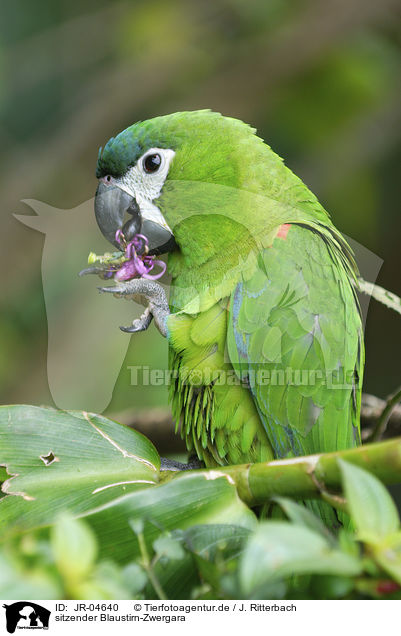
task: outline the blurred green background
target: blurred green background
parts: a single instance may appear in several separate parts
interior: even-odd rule
[[[41,279],[41,260],[44,236],[16,222],[11,213],[30,214],[20,199],[35,198],[60,208],[74,208],[93,196],[97,184],[94,173],[98,149],[108,138],[135,121],[178,110],[209,108],[240,118],[256,127],[259,133],[319,197],[339,229],[384,259],[378,283],[400,295],[400,216],[399,211],[400,95],[399,2],[392,0],[162,0],[145,1],[68,0],[1,0],[0,41],[1,168],[2,308],[0,322],[0,379],[2,403],[53,404],[47,380],[47,325]],[[372,302],[368,316],[366,334],[367,358],[364,390],[384,398],[400,382],[400,316]],[[129,365],[143,364],[159,368],[166,368],[167,346],[153,326],[147,333],[133,336],[107,412],[167,404],[167,388],[131,386]],[[85,265],[77,258],[76,271]],[[54,286],[60,272],[54,270]]]

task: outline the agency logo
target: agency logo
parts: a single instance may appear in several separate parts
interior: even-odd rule
[[[42,256],[42,280],[48,327],[47,368],[49,386],[54,403],[60,409],[103,413],[109,404],[126,355],[130,339],[119,330],[119,325],[129,325],[135,316],[143,313],[143,307],[137,304],[118,301],[110,295],[99,294],[96,287],[109,286],[111,282],[90,276],[79,277],[78,272],[88,266],[88,252],[101,255],[113,248],[100,233],[93,210],[93,198],[69,210],[58,209],[33,199],[25,201],[37,215],[14,215],[17,219],[29,227],[46,234]],[[190,206],[182,214],[181,224],[206,215],[226,216],[227,223],[234,223],[232,216],[240,205],[249,209],[271,205],[270,200],[252,193],[213,184],[179,181],[173,188],[179,188],[184,202],[196,201],[196,206]],[[383,261],[363,246],[345,236],[354,252],[362,277],[367,281],[375,281]],[[260,268],[255,274],[262,281],[266,275],[262,261],[255,262],[246,253],[239,255],[239,265],[234,261],[233,269],[222,273],[221,289],[225,289],[224,278],[229,289],[233,280],[241,276],[237,267]],[[269,362],[280,365],[282,345],[280,326],[269,330]],[[198,313],[200,300],[196,288],[186,287],[185,297],[191,299],[184,311],[190,314]],[[256,228],[245,220],[240,232],[245,236],[254,236],[257,245]],[[296,277],[294,292],[298,300],[308,291]],[[360,299],[363,318],[365,322],[370,295],[363,295]],[[283,224],[277,239],[281,241],[287,240],[288,224]],[[140,348],[143,335],[137,334],[133,337]],[[261,360],[254,360],[264,367],[266,359],[261,355]],[[328,360],[322,370],[332,370]],[[224,362],[231,362],[226,348]],[[223,213],[220,201],[225,201]],[[139,350],[143,356],[146,347]],[[169,283],[164,283],[166,293]]]
[[[6,615],[6,626],[8,633],[13,634],[16,629],[48,629],[49,621],[51,612],[47,609],[30,601],[20,601],[9,605],[4,604]]]
[[[48,328],[47,367],[49,387],[56,406],[61,409],[85,410],[90,412],[101,413],[106,409],[113,395],[113,390],[129,345],[129,337],[124,337],[118,325],[130,324],[135,314],[144,311],[140,306],[135,311],[133,303],[121,302],[98,293],[97,287],[103,283],[99,278],[91,276],[78,277],[78,272],[88,266],[88,251],[102,254],[111,247],[105,240],[98,229],[94,213],[92,199],[70,210],[61,210],[37,201],[26,201],[35,211],[37,216],[18,216],[18,220],[30,227],[45,234],[42,258],[42,278]],[[88,391],[88,378],[93,389]]]

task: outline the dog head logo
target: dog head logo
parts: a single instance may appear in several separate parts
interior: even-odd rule
[[[48,629],[50,616],[51,612],[45,608],[37,604],[30,601],[20,601],[9,605],[5,604],[3,606],[6,612],[6,626],[8,633],[13,634],[17,628],[22,629]]]
[[[135,313],[134,303],[118,302],[111,295],[99,294],[96,289],[103,282],[95,276],[78,277],[79,271],[87,266],[88,254],[91,250],[101,254],[110,247],[100,233],[95,218],[92,199],[71,210],[58,209],[36,200],[23,201],[36,212],[37,216],[14,215],[17,219],[26,225],[45,234],[45,239],[42,257],[42,281],[48,325],[48,344],[47,367],[49,387],[57,408],[89,411],[102,413],[111,400],[112,392],[129,344],[129,338],[119,330],[119,325],[131,323]]]

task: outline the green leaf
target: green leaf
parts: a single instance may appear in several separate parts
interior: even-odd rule
[[[125,585],[133,595],[138,594],[145,586],[147,582],[148,578],[146,573],[143,569],[139,564],[133,562],[129,564],[122,569],[122,577]]]
[[[372,547],[372,552],[374,559],[379,566],[389,574],[401,585],[401,532],[398,532],[392,535],[389,535],[379,543],[378,543]]]
[[[25,569],[22,563],[12,559],[4,553],[0,552],[0,598],[4,600],[11,600],[27,598],[32,600],[49,599],[58,599],[63,598],[63,591],[60,587],[59,583],[47,572],[31,568]]]
[[[259,528],[251,537],[242,556],[240,564],[240,581],[245,594],[250,594],[254,590],[271,581],[296,574],[311,574],[315,573],[344,575],[351,576],[359,574],[361,570],[361,564],[353,557],[331,547],[329,541],[319,534],[306,527],[278,521],[261,522]]]
[[[320,519],[304,506],[299,504],[288,498],[282,497],[276,497],[272,499],[278,503],[286,515],[294,524],[306,527],[313,531],[317,532],[326,538],[333,547],[337,547],[337,543],[336,539]]]
[[[144,523],[143,519],[139,518],[137,519],[131,519],[129,520],[129,524],[134,533],[137,535],[143,534],[144,528]]]
[[[87,524],[80,520],[73,518],[70,514],[64,513],[57,520],[51,531],[51,541],[55,562],[60,572],[69,584],[74,584],[88,576],[92,569],[97,555],[97,547],[96,538]]]
[[[191,552],[204,587],[201,591],[202,595],[207,592],[209,598],[220,597],[223,583],[223,578],[233,588],[228,595],[236,599],[238,594],[236,577],[228,574],[237,571],[237,559],[243,550],[251,530],[240,526],[225,524],[215,525],[195,525],[182,533],[183,545]]]
[[[227,477],[216,470],[213,479],[206,473],[189,471],[176,477],[170,481],[142,491],[133,492],[103,506],[84,516],[95,532],[99,542],[99,548],[103,558],[110,558],[122,563],[128,563],[140,555],[137,538],[132,531],[132,522],[138,519],[144,520],[143,534],[149,551],[158,535],[180,529],[185,529],[198,524],[235,524],[247,529],[254,529],[257,524],[255,515],[239,498],[235,487]]]
[[[217,564],[201,557],[198,555],[194,555],[194,561],[197,567],[200,576],[200,580],[207,586],[210,591],[213,590],[214,598],[219,597],[219,592],[221,585],[221,580],[223,571],[220,563],[218,566]]]
[[[342,551],[352,555],[352,556],[359,557],[360,551],[360,545],[358,542],[354,531],[349,531],[344,528],[340,528],[337,535],[338,545]]]
[[[321,599],[323,600],[344,598],[346,596],[352,591],[354,583],[352,578],[342,576],[324,575],[317,575],[313,577],[311,582],[312,598]]]
[[[2,539],[54,523],[60,512],[67,510],[76,516],[86,519],[95,532],[103,558],[110,558],[121,564],[130,563],[138,554],[138,541],[132,531],[141,531],[149,549],[160,534],[186,528],[196,524],[233,524],[252,529],[256,524],[255,514],[240,500],[235,486],[231,479],[217,470],[210,472],[183,473],[159,483],[159,458],[153,446],[146,438],[132,430],[102,417],[83,413],[71,413],[36,407],[1,407],[0,412],[0,462],[5,462],[12,477],[5,484],[6,492],[21,496],[7,496],[0,500],[0,513],[4,528]]]
[[[159,457],[152,443],[139,433],[101,416],[86,413],[58,411],[54,409],[29,406],[2,406],[0,410],[0,464],[5,464],[10,475],[15,475],[3,484],[3,490],[8,494],[16,494],[20,497],[3,497],[0,501],[3,537],[12,532],[15,527],[18,531],[52,523],[61,511],[66,510],[79,514],[97,507],[132,491],[149,487],[158,482]]]
[[[131,599],[137,592],[129,587],[125,578],[123,570],[115,564],[109,561],[101,561],[94,569],[90,578],[81,585],[76,588],[81,594],[80,598],[86,598],[91,599],[95,598],[104,599]],[[138,572],[138,582],[140,575]]]
[[[156,554],[160,557],[165,557],[171,560],[180,560],[184,558],[185,554],[181,544],[178,540],[171,537],[171,536],[162,535],[153,542],[153,548]]]
[[[207,524],[192,526],[185,530],[175,530],[172,535],[180,540],[185,547],[186,553],[184,560],[171,562],[167,566],[158,562],[155,569],[158,579],[169,598],[188,599],[188,590],[193,589],[200,584],[198,573],[206,584],[209,591],[214,590],[211,598],[216,598],[217,591],[220,591],[220,585],[222,573],[221,567],[217,567],[216,562],[225,567],[226,563],[234,565],[233,560],[241,553],[246,540],[250,534],[250,530],[243,526],[227,524]],[[197,568],[193,568],[195,561]]]
[[[153,569],[156,577],[167,596],[172,599],[188,599],[190,590],[195,586],[199,585],[199,580],[198,573],[195,567],[192,555],[186,553],[184,558],[180,560],[159,560]],[[155,592],[152,585],[148,584],[144,590],[145,598],[156,598]]]
[[[190,528],[184,532],[183,537],[184,543],[187,549],[199,556],[210,561],[215,561],[217,553],[221,553],[225,559],[232,559],[237,557],[243,550],[245,544],[251,533],[249,529],[244,527],[226,524],[216,525],[211,525],[197,525]]]
[[[399,518],[397,509],[387,489],[375,476],[359,467],[342,460],[338,460],[342,476],[344,492],[347,500],[349,512],[358,532],[360,538],[370,543],[376,543],[388,535],[397,531],[399,527]]]

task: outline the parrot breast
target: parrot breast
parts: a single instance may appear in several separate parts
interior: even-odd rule
[[[228,298],[224,298],[208,310],[195,315],[170,315],[168,322],[170,349],[170,367],[172,371],[172,382],[170,388],[170,399],[177,430],[179,429],[189,451],[194,451],[210,468],[217,465],[236,464],[245,461],[255,462],[273,460],[273,452],[246,382],[241,382],[226,355],[226,343],[228,320]]]

